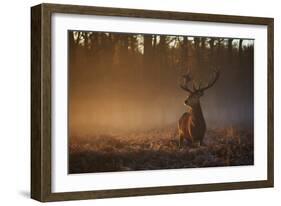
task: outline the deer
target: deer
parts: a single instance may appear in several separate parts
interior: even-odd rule
[[[205,135],[206,129],[206,124],[202,110],[199,98],[203,96],[205,91],[210,88],[215,84],[219,77],[220,73],[218,70],[215,70],[209,82],[203,86],[201,82],[196,86],[190,75],[190,72],[183,76],[183,83],[180,84],[180,86],[184,91],[188,92],[188,98],[184,101],[184,105],[188,107],[188,111],[184,113],[181,117],[178,122],[179,146],[179,148],[182,148],[184,139],[187,140],[188,144],[194,147],[199,147],[204,145],[203,140]],[[192,88],[190,88],[190,82],[192,82]]]

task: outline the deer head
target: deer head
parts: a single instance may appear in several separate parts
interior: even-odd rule
[[[200,103],[200,97],[203,96],[205,91],[213,86],[218,79],[220,74],[219,71],[214,71],[212,75],[212,76],[207,84],[203,85],[201,81],[198,85],[197,87],[194,81],[193,81],[189,72],[185,75],[183,75],[183,83],[179,85],[183,90],[187,91],[189,94],[187,98],[184,102],[185,105],[190,107],[193,108]],[[192,88],[190,88],[190,82],[192,82]]]

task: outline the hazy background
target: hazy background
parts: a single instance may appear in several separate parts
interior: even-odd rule
[[[70,135],[89,135],[97,133],[109,133],[135,131],[142,131],[174,125],[175,127],[179,118],[187,110],[183,103],[188,94],[179,87],[180,77],[189,69],[196,82],[207,82],[214,69],[219,69],[221,74],[219,79],[211,89],[207,90],[201,99],[201,103],[208,128],[238,127],[253,128],[253,74],[254,60],[253,55],[254,40],[221,38],[154,35],[76,31],[68,31],[69,51],[69,129]]]

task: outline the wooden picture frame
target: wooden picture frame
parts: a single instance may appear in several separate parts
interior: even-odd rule
[[[274,168],[273,115],[273,111],[274,107],[273,102],[274,94],[273,85],[273,56],[274,20],[271,18],[251,17],[220,15],[192,13],[127,9],[84,6],[68,5],[46,4],[41,4],[31,8],[31,197],[41,202],[103,198],[132,196],[147,195],[153,195],[196,192],[244,189],[273,187],[274,181]],[[266,180],[205,184],[183,185],[177,186],[173,185],[167,186],[141,188],[98,190],[93,191],[63,192],[56,193],[52,192],[52,187],[51,136],[51,123],[52,119],[51,106],[52,97],[51,90],[52,85],[51,70],[51,40],[51,16],[55,13],[107,16],[129,17],[177,20],[199,22],[213,22],[256,25],[263,25],[267,27],[267,61],[268,97],[267,102],[268,106],[267,129],[267,178]]]

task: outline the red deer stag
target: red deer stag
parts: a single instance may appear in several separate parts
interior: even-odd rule
[[[184,103],[188,108],[188,112],[184,113],[179,120],[178,125],[179,139],[180,137],[179,144],[180,149],[183,145],[183,140],[185,139],[193,146],[199,146],[203,144],[203,140],[206,130],[206,125],[204,117],[202,111],[200,103],[200,97],[203,96],[205,90],[206,90],[213,86],[219,77],[219,71],[215,71],[212,79],[209,83],[204,86],[200,83],[197,88],[189,73],[183,76],[183,84],[180,85],[182,89],[188,92],[189,94],[187,98]],[[192,81],[192,89],[187,85]]]

